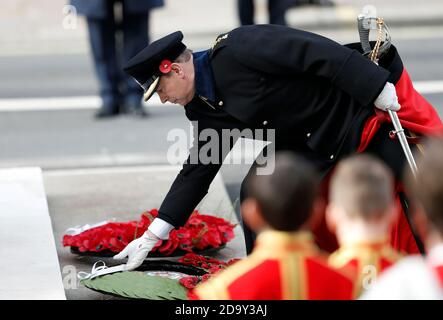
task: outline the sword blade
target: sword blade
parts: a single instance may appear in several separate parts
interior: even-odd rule
[[[388,111],[388,112],[390,116],[395,130],[395,134],[396,134],[403,150],[408,163],[411,170],[414,176],[415,177],[416,177],[417,171],[417,166],[414,158],[403,129],[397,114],[395,111],[389,110]]]

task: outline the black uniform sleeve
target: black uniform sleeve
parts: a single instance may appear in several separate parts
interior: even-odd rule
[[[363,105],[369,105],[375,100],[383,88],[389,76],[389,72],[373,63],[361,55],[358,51],[350,49],[322,36],[304,31],[278,26],[266,25],[235,29],[231,33],[230,46],[234,46],[234,54],[238,61],[253,69],[257,69],[270,74],[290,76],[305,73],[326,78],[333,84],[351,96]]]
[[[188,158],[183,165],[182,169],[175,179],[160,208],[158,217],[162,219],[176,227],[183,226],[195,208],[207,193],[210,185],[220,168],[225,158],[230,151],[240,135],[234,135],[231,141],[222,141],[222,131],[228,129],[233,129],[238,128],[238,122],[222,110],[213,111],[209,114],[199,113],[194,110],[187,117],[199,126],[194,126],[194,143],[190,150]],[[205,141],[200,141],[198,137],[205,136],[205,132],[211,134],[206,136]],[[211,157],[205,160],[198,156],[200,153]],[[217,147],[213,149],[207,147],[208,142]],[[214,133],[218,136],[214,141]],[[207,106],[198,106],[201,108],[207,108]],[[209,162],[210,158],[217,160]],[[212,130],[209,133],[206,129]]]

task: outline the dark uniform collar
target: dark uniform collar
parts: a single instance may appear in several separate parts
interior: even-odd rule
[[[193,58],[195,70],[195,83],[196,97],[200,96],[207,100],[214,102],[216,100],[214,83],[212,69],[210,65],[210,50],[205,50],[207,51],[202,51],[193,53]]]

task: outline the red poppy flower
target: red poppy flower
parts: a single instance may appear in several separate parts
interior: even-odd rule
[[[212,247],[216,248],[230,241],[234,237],[233,228],[236,226],[221,218],[200,214],[195,210],[184,227],[171,231],[170,236],[168,240],[160,240],[152,250],[160,253],[165,256],[171,255],[178,249],[191,252],[195,249],[201,250]],[[77,247],[80,252],[100,252],[104,250],[109,250],[116,253],[121,251],[133,240],[141,236],[147,229],[150,224],[158,214],[158,209],[153,209],[142,214],[139,221],[121,222],[111,222],[101,226],[90,229],[76,235],[64,235],[63,240],[63,246]],[[208,267],[208,261],[203,261],[199,264]]]
[[[200,279],[196,276],[188,276],[190,277],[185,277],[180,279],[179,282],[182,285],[186,288],[188,289],[192,289],[195,288],[200,281]]]
[[[190,265],[204,269],[208,272],[202,276],[191,276],[183,278],[179,281],[185,288],[189,290],[188,293],[199,284],[208,280],[215,274],[225,269],[229,266],[240,260],[238,259],[233,259],[227,262],[212,258],[203,256],[193,253],[189,253],[179,259],[178,262],[186,265]]]
[[[172,68],[171,67],[172,64],[170,60],[164,59],[166,60],[162,60],[159,66],[159,69],[161,73],[166,74],[170,72]]]

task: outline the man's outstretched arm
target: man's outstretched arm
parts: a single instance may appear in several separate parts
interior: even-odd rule
[[[170,231],[176,227],[184,225],[195,208],[208,192],[209,187],[219,170],[225,158],[232,148],[239,136],[234,137],[227,145],[223,146],[222,141],[222,129],[232,129],[237,125],[229,115],[220,114],[211,118],[201,114],[197,129],[194,134],[194,143],[187,160],[185,162],[182,169],[178,174],[159,209],[159,214],[153,221],[146,232],[139,238],[133,241],[119,254],[113,257],[116,259],[122,259],[128,257],[128,261],[126,265],[126,270],[133,270],[140,266],[159,239],[168,239]],[[199,154],[203,146],[210,142],[214,149],[210,152],[216,152],[218,156],[212,157],[214,163],[209,163]],[[199,138],[204,129],[214,130],[212,132],[218,136],[218,141],[201,141]]]

